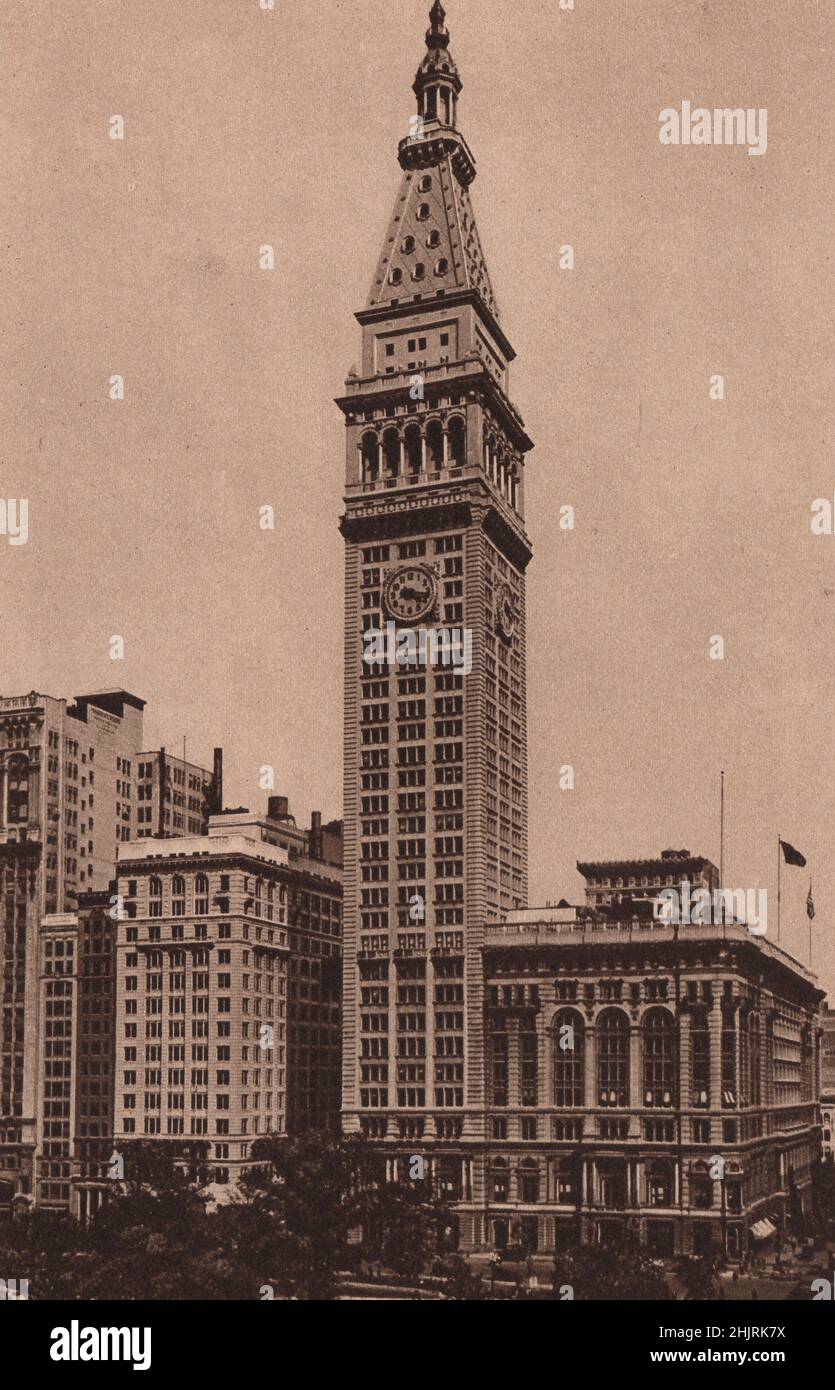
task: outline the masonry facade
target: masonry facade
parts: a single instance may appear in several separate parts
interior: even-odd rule
[[[44,986],[44,953],[47,942],[62,943],[74,945],[74,938],[55,924],[40,941],[41,922],[74,916],[80,894],[104,889],[111,879],[118,845],[132,829],[136,754],[142,746],[143,701],[125,691],[113,690],[79,697],[72,703],[37,693],[0,699],[0,902],[2,1022],[0,1033],[0,1207],[8,1207],[14,1195],[35,1196],[35,1155],[43,1140],[63,1144],[64,1098],[41,1092],[40,1048],[46,1021],[56,1022],[63,985],[55,976]],[[64,1156],[54,1155],[56,1169],[46,1181],[63,1182]]]
[[[414,88],[419,108],[399,149],[401,184],[366,306],[357,316],[362,328],[362,368],[351,372],[339,404],[346,423],[345,578],[345,938],[343,1127],[385,1142],[393,1162],[419,1139],[460,1175],[467,1172],[467,1144],[484,1136],[482,955],[483,923],[524,903],[527,889],[527,807],[525,573],[531,554],[524,526],[524,464],[531,442],[507,393],[513,349],[502,328],[469,197],[476,163],[456,123],[461,82],[450,49],[443,8],[436,3]],[[410,658],[377,665],[367,660],[369,636],[387,629],[403,638],[419,629],[435,634],[469,634],[473,667]]]
[[[0,1037],[0,1209],[7,1208],[14,1197],[63,1202],[66,1195],[72,1120],[62,1079],[67,1058],[58,1058],[61,1010],[67,1021],[77,1004],[73,979],[76,971],[80,904],[110,887],[118,849],[139,832],[145,768],[161,770],[163,788],[183,775],[195,783],[193,825],[205,832],[213,774],[143,750],[143,701],[126,690],[112,689],[79,696],[72,702],[36,693],[0,699],[0,990],[2,1001]],[[185,834],[185,821],[166,815],[169,800],[163,789],[159,805],[166,836]],[[149,801],[154,779],[150,772],[147,781]]]
[[[333,865],[291,853],[280,844],[281,826],[240,811],[211,817],[208,836],[169,842],[142,839],[124,849],[118,863],[118,892],[125,916],[118,923],[115,977],[115,1143],[141,1137],[165,1140],[182,1161],[197,1162],[210,1183],[234,1185],[258,1136],[336,1126],[339,1086],[339,1034],[341,871]]]
[[[581,1242],[604,1243],[620,1230],[659,1255],[720,1253],[739,1261],[769,1239],[800,1232],[813,1213],[813,1170],[820,1152],[818,1010],[823,996],[811,974],[784,952],[739,924],[670,926],[627,912],[614,917],[586,907],[523,911],[488,929],[484,946],[486,1059],[490,1141],[474,1163],[472,1201],[459,1208],[465,1249],[516,1245],[545,1252]]]

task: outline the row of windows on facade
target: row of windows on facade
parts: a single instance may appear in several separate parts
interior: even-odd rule
[[[596,1037],[597,1051],[595,1103],[609,1107],[648,1106],[672,1107],[676,1102],[678,1081],[676,1028],[672,1015],[664,1009],[652,1009],[644,1016],[636,1043],[642,1051],[643,1083],[639,1096],[631,1094],[631,1029],[626,1015],[617,1010],[606,1010],[597,1021]],[[759,1017],[751,1011],[738,1031],[733,1025],[722,1029],[720,1064],[721,1106],[732,1108],[739,1104],[761,1104],[761,1070]],[[557,1014],[552,1025],[552,1061],[554,1084],[554,1104],[560,1108],[583,1107],[587,1104],[585,1022],[580,1014],[570,1009]],[[691,1033],[691,1104],[708,1106],[711,1094],[711,1041],[707,1010],[694,1017]],[[494,1033],[490,1040],[493,1074],[493,1104],[509,1104],[508,1084],[510,1037],[505,1033]],[[537,1104],[537,1084],[533,1075],[526,1094],[523,1083],[522,1104]],[[526,1048],[536,1058],[537,1034],[522,1034],[523,1063]]]
[[[575,1206],[581,1197],[581,1181],[573,1160],[558,1160],[547,1166],[544,1175],[536,1158],[524,1159],[514,1168],[507,1159],[492,1158],[489,1176],[489,1200],[495,1203],[505,1203],[515,1199],[522,1203],[533,1204],[543,1200],[558,1205]],[[630,1194],[628,1170],[616,1160],[599,1160],[595,1170],[596,1190],[593,1204],[612,1209],[623,1209],[629,1206],[671,1208],[675,1202],[675,1169],[672,1160],[660,1159],[648,1162],[643,1179]],[[687,1209],[710,1210],[721,1203],[709,1175],[690,1174],[686,1204]],[[740,1213],[743,1209],[742,1178],[724,1183],[723,1211]]]
[[[441,577],[445,582],[457,580],[463,573],[463,557],[460,555],[448,556],[442,562]],[[381,566],[373,566],[363,569],[361,579],[361,586],[364,590],[381,588],[384,572]],[[428,559],[426,541],[411,542],[399,547],[400,559]]]
[[[361,914],[361,925],[364,932],[375,933],[360,936],[360,952],[368,955],[389,955],[390,941],[388,934],[377,934],[381,928],[388,929],[388,913],[378,912],[370,912]],[[436,931],[434,937],[434,949],[438,951],[463,951],[463,932],[453,931]],[[427,938],[425,933],[410,933],[397,937],[397,949],[401,951],[425,951],[427,947]],[[409,914],[405,909],[400,915],[403,920],[401,924],[406,925]],[[384,965],[389,969],[389,961],[385,960]]]
[[[175,996],[168,1000],[168,1015],[208,1015],[210,1011],[210,999],[208,995],[195,995],[188,998]],[[144,1017],[160,1016],[163,1012],[163,1000],[161,995],[144,995],[137,999],[124,999],[124,1012],[126,1016],[138,1016],[141,1012]],[[263,1016],[274,1018],[274,1001],[268,997],[264,1002],[259,995],[253,999],[245,995],[236,997],[235,1002],[242,1014],[252,1013],[259,1019]],[[214,1000],[214,1013],[219,1014],[233,1014],[233,1000],[231,996],[221,996]]]
[[[286,1130],[283,1114],[274,1119],[272,1115],[253,1118],[251,1131],[248,1119],[242,1119],[234,1132],[244,1135],[282,1133]],[[194,1136],[209,1136],[209,1117],[192,1116],[186,1132],[184,1116],[167,1116],[165,1133],[174,1136],[183,1135],[187,1132]],[[163,1133],[161,1116],[145,1115],[141,1132],[148,1136],[155,1136]],[[118,1132],[126,1137],[132,1136],[138,1132],[136,1117],[123,1116]],[[232,1133],[229,1120],[217,1118],[213,1132],[217,1135],[228,1135]],[[216,1178],[218,1182],[228,1182],[228,1169],[220,1169],[224,1177]]]
[[[599,978],[595,980],[557,978],[554,983],[555,997],[562,1002],[576,1002],[581,998],[587,1003],[598,1001],[640,1003],[642,998],[650,1000],[669,1000],[675,991],[672,979],[661,976],[647,976],[642,980],[627,981],[620,977]],[[717,1002],[732,1009],[741,1004],[747,1012],[750,1007],[749,995],[734,981],[687,980],[681,983],[682,997],[688,1005],[701,1004],[710,1009]],[[514,1004],[526,996],[518,991],[532,990],[531,1002],[537,1005],[539,998],[538,986],[488,986],[487,999],[492,1004]],[[784,1022],[801,1026],[799,1010],[789,1016],[780,1012],[774,1015],[773,1026],[776,1036]],[[577,971],[581,963],[576,960],[568,960],[565,967],[567,974]],[[793,1032],[786,1037],[794,1038]]]
[[[0,746],[9,749],[17,749],[33,747],[40,743],[42,727],[37,720],[30,721],[26,719],[5,719],[0,726]],[[48,747],[53,748],[60,748],[60,735],[51,728],[48,732]]]
[[[173,875],[169,882],[169,892],[165,891],[163,880],[155,875],[150,878],[148,889],[152,915],[161,915],[163,903],[171,907],[170,915],[186,915],[187,901],[193,915],[206,915],[209,910],[210,883],[207,875],[199,874],[187,882],[185,876]],[[251,893],[252,901],[257,913],[264,897],[264,881],[258,876],[251,882],[246,876],[243,881],[243,891]],[[276,901],[276,884],[269,878],[266,882],[266,900],[269,911]],[[219,885],[220,893],[230,892],[230,875],[221,875]],[[287,897],[286,885],[280,883],[278,897],[281,908],[285,908]],[[137,881],[128,880],[128,898],[134,898],[137,894]],[[154,903],[159,903],[159,912],[154,914]]]
[[[520,1116],[515,1124],[510,1118],[493,1116],[490,1122],[491,1138],[498,1141],[533,1140],[548,1138],[555,1142],[576,1142],[591,1136],[603,1140],[624,1141],[638,1136],[630,1135],[629,1119],[615,1119],[599,1115],[595,1117],[551,1117],[550,1124],[533,1116]],[[682,1122],[682,1140],[699,1147],[717,1143],[733,1144],[761,1137],[765,1131],[763,1116],[759,1114],[733,1119],[723,1119],[718,1127],[708,1118],[691,1118]],[[640,1131],[643,1142],[671,1144],[677,1140],[677,1122],[673,1119],[655,1119],[643,1118]]]
[[[246,993],[251,991],[256,994],[284,994],[286,983],[281,973],[277,976],[268,970],[265,975],[257,974],[253,976],[244,973],[241,979],[241,988]],[[169,972],[167,979],[168,992],[172,995],[185,995],[187,986],[187,975],[185,971]],[[163,973],[146,973],[142,988],[148,993],[163,992]],[[188,982],[189,989],[196,991],[209,988],[209,972],[193,972]],[[221,971],[215,977],[213,984],[218,989],[232,989],[232,975]],[[139,978],[135,975],[126,975],[124,979],[124,988],[126,993],[139,992]]]
[[[261,1105],[261,1092],[235,1092],[235,1106],[229,1093],[213,1091],[210,1095],[208,1090],[190,1090],[187,1097],[184,1082],[176,1088],[166,1092],[166,1106],[162,1106],[162,1091],[148,1090],[141,1093],[129,1092],[122,1095],[119,1100],[123,1110],[158,1110],[162,1109],[187,1111],[200,1110],[229,1111],[233,1109],[244,1111],[251,1109],[257,1111]],[[270,1093],[264,1097],[266,1105],[283,1108],[283,1095],[284,1079],[283,1072],[278,1071],[274,1087],[270,1081],[265,1084]]]
[[[442,620],[447,624],[461,619],[463,611],[463,605],[456,601],[463,598],[463,581],[459,580],[444,581],[443,586],[442,601],[439,607],[435,607],[434,612],[439,613]],[[362,607],[364,613],[375,612],[382,608],[382,594],[380,589],[364,590],[362,597]],[[488,607],[487,611],[488,619],[491,611]]]
[[[430,540],[403,542],[396,546],[382,545],[365,548],[362,552],[362,564],[367,565],[377,565],[388,562],[392,559],[418,558],[427,554],[426,545],[433,545],[435,556],[453,553],[463,549],[463,536],[459,534],[441,536]],[[394,556],[393,551],[398,552]]]
[[[282,1062],[284,1049],[280,1047],[266,1053],[257,1042],[251,1047],[247,1042],[240,1045],[242,1063],[256,1062],[259,1066],[269,1057],[270,1061]],[[170,1042],[167,1047],[167,1058],[169,1063],[180,1063],[186,1061],[186,1044],[182,1042]],[[163,1043],[146,1042],[144,1049],[144,1063],[162,1063]],[[190,1058],[192,1062],[210,1062],[210,1043],[192,1043],[190,1047]],[[218,1063],[233,1061],[233,1046],[230,1042],[215,1044],[215,1058]],[[138,1063],[140,1047],[127,1043],[123,1050],[123,1060],[127,1063]],[[283,1040],[285,1035],[285,1024],[276,1024],[274,1031],[275,1040]],[[181,1025],[175,1034],[173,1023],[169,1028],[169,1037],[184,1037],[184,1030]]]
[[[400,722],[426,719],[428,702],[425,697],[425,682],[415,690],[408,688],[398,692],[401,696],[417,694],[419,698],[399,699],[397,703],[389,703],[387,686],[383,685],[384,694],[378,697],[372,693],[375,685],[364,687],[362,696],[361,719],[362,724],[387,723],[393,717]],[[435,719],[442,720],[464,715],[464,696],[460,693],[448,694],[440,693],[436,690],[434,705],[430,713],[434,714]],[[455,731],[460,734],[464,731],[462,727]],[[376,700],[380,703],[365,703]]]
[[[382,742],[388,742],[389,727],[389,705],[378,702],[388,701],[389,690],[386,681],[376,681],[363,685],[363,701],[378,701],[373,705],[363,705],[363,726],[361,730],[364,742],[380,741],[366,736],[369,728],[382,724]],[[511,714],[517,713],[512,702],[504,701],[500,721],[486,721],[486,730],[496,730],[492,742],[496,744],[497,722],[502,730],[502,752],[510,751],[506,738],[513,734],[510,750],[516,759],[520,758],[517,739],[521,739],[521,725],[509,717],[509,704]],[[439,696],[439,692],[456,691],[458,685],[451,685],[435,676],[435,715],[441,717],[447,714],[464,713],[463,695]],[[399,695],[425,695],[425,685],[403,676],[399,682]],[[426,738],[425,731],[421,734],[414,730],[425,726],[398,723],[397,738]],[[447,727],[460,724],[460,720],[444,719],[443,724]],[[397,720],[414,719],[414,715],[397,713]],[[488,703],[500,697],[488,689]],[[421,701],[411,701],[407,704],[418,707],[426,704]],[[439,734],[437,725],[435,737],[447,738],[450,734]],[[398,710],[408,708],[402,701]],[[460,709],[457,708],[457,701],[461,701]],[[374,620],[367,626],[374,627]],[[497,757],[493,751],[493,763]]]
[[[206,915],[210,898],[210,881],[207,875],[197,874],[192,881],[184,876],[175,875],[168,881],[168,890],[161,878],[153,875],[149,880],[149,899],[178,900],[187,901],[194,915]],[[296,905],[299,911],[328,914],[339,917],[340,905],[338,899],[302,892],[296,895]],[[258,904],[266,897],[267,903],[274,903],[276,899],[276,885],[273,880],[245,875],[242,882],[242,891],[251,895],[253,903]],[[216,886],[219,893],[231,893],[231,875],[220,874]],[[138,897],[138,884],[136,880],[127,880],[127,897],[129,901]],[[278,901],[283,906],[287,900],[287,886],[282,882],[279,886]],[[178,912],[169,915],[183,915]],[[263,890],[266,882],[266,895]]]

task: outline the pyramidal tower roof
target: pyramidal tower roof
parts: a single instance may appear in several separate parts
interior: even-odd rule
[[[366,306],[367,310],[410,301],[416,295],[426,299],[459,291],[475,291],[496,321],[499,315],[470,200],[469,188],[476,175],[475,161],[457,126],[457,107],[462,85],[452,53],[443,4],[435,0],[426,37],[426,51],[413,85],[419,108],[410,121],[409,134],[400,142],[398,154],[403,176]]]

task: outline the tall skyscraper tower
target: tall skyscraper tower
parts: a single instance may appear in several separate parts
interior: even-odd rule
[[[525,570],[532,556],[524,525],[524,459],[532,444],[508,395],[508,365],[516,354],[503,331],[469,197],[477,166],[457,123],[461,87],[441,4],[435,3],[414,90],[419,107],[398,150],[402,179],[366,306],[356,315],[362,327],[362,369],[351,373],[339,401],[347,427],[346,509],[340,525],[346,544],[345,667],[345,935],[343,1127],[390,1142],[395,1170],[398,1141],[424,1139],[447,1165],[449,1194],[469,1198],[465,1140],[484,1137],[483,995],[481,950],[485,924],[526,903],[527,861]]]

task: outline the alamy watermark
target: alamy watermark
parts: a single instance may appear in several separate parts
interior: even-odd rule
[[[717,925],[735,923],[745,925],[751,935],[762,936],[767,933],[767,890],[763,888],[735,889],[698,887],[691,894],[691,885],[683,880],[680,891],[675,888],[663,888],[653,902],[653,915],[657,921],[676,925],[684,923]]]
[[[366,665],[395,667],[404,666],[449,666],[466,676],[472,672],[472,630],[467,628],[399,628],[390,620],[384,629],[370,629],[363,634],[365,649],[362,659]]]
[[[102,1327],[82,1326],[78,1320],[71,1320],[69,1327],[59,1326],[52,1329],[50,1355],[52,1361],[125,1361],[133,1364],[133,1370],[147,1370],[151,1364],[151,1327]]]
[[[689,100],[682,100],[681,109],[665,108],[659,114],[659,140],[663,145],[703,146],[708,145],[747,146],[748,156],[761,156],[767,152],[767,108],[717,108],[712,110],[699,107],[693,109]]]
[[[9,545],[25,545],[29,539],[28,518],[28,499],[6,499],[0,498],[0,536],[7,536]]]

